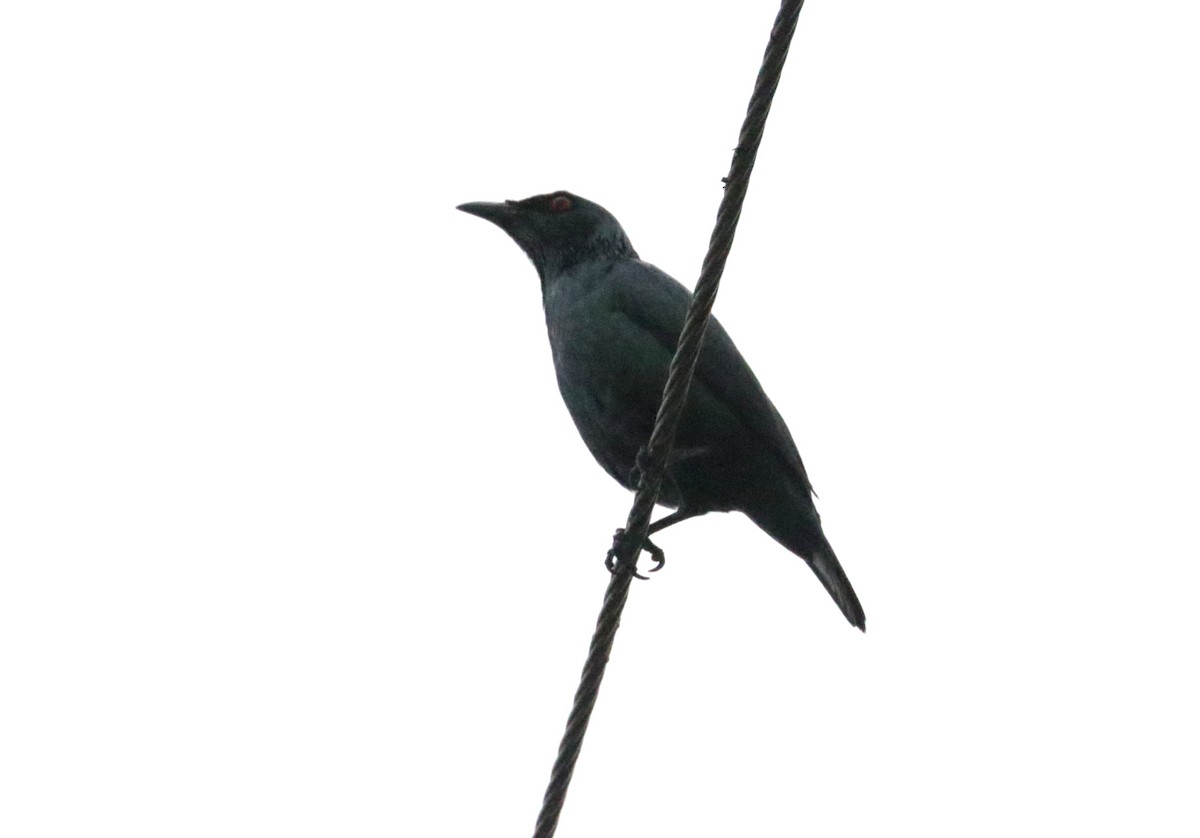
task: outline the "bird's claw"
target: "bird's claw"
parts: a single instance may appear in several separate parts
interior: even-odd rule
[[[606,569],[611,573],[616,573],[618,566],[618,553],[625,535],[625,528],[618,528],[614,534],[613,539],[613,545],[606,554],[605,563]],[[658,572],[665,564],[665,553],[647,538],[643,542],[642,549],[649,553],[655,565],[649,572]],[[643,575],[636,569],[636,556],[632,574],[635,578],[646,580],[650,577]]]
[[[654,563],[654,567],[650,568],[649,572],[653,573],[662,569],[665,565],[665,555],[661,548],[654,544],[647,538],[644,543],[643,549],[649,553]]]
[[[612,574],[616,572],[617,564],[617,555],[618,545],[620,537],[623,533],[623,529],[618,529],[613,539],[613,546],[607,553],[605,559],[605,568]]]

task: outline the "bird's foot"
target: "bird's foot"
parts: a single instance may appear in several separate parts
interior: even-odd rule
[[[656,545],[647,538],[643,544],[643,549],[650,554],[651,558],[654,562],[654,567],[650,568],[649,572],[653,573],[659,571],[665,566],[665,554],[661,548]]]
[[[625,528],[618,528],[614,534],[612,546],[606,555],[605,564],[610,573],[615,573],[619,564],[618,557],[619,551],[622,546],[626,533]],[[647,538],[643,541],[641,549],[650,554],[655,566],[651,568],[648,572],[658,572],[665,564],[665,554],[661,549]],[[649,578],[639,573],[636,567],[636,556],[634,562],[633,576],[644,580]]]

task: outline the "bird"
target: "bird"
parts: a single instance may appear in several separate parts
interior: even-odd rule
[[[517,243],[532,262],[539,276],[546,324],[559,391],[583,441],[600,466],[627,490],[636,491],[642,458],[653,427],[672,357],[693,295],[684,285],[653,265],[641,260],[616,217],[598,204],[563,190],[518,200],[463,203],[457,209],[495,224]],[[806,561],[850,624],[865,632],[865,614],[854,589],[824,533],[808,475],[788,427],[724,328],[714,317],[709,322],[658,500],[659,504],[675,510],[650,526],[650,534],[689,518],[713,512],[741,512],[783,546]]]

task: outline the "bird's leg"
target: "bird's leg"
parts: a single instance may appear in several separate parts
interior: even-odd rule
[[[641,549],[649,553],[654,563],[650,572],[656,572],[665,565],[665,553],[647,537],[652,534],[683,520],[703,514],[706,510],[693,510],[682,507],[656,522],[650,524]],[[630,474],[630,488],[636,490],[646,469],[647,448],[643,445],[637,452]],[[703,447],[696,448],[679,448],[672,451],[669,460],[669,465],[707,453],[708,449]],[[605,564],[610,572],[615,572],[617,552],[626,532],[622,527],[614,533],[613,544],[606,557]],[[680,493],[669,471],[663,473],[664,484],[669,487],[669,494],[678,497]],[[633,576],[643,579],[648,578],[635,571]]]
[[[694,510],[682,507],[672,513],[651,524],[647,531],[647,535],[655,533],[684,520],[704,514],[702,510]],[[649,572],[658,572],[665,564],[665,555],[662,550],[655,545],[647,537],[644,548],[650,554],[656,565]]]
[[[645,552],[649,553],[655,565],[649,572],[658,572],[665,564],[665,552],[649,539],[649,535],[662,530],[681,521],[704,514],[704,511],[681,508],[651,524],[647,531],[647,538],[643,541],[642,548]],[[619,528],[614,534],[612,547],[606,556],[605,564],[610,573],[616,570],[617,551],[625,534],[625,528]],[[634,576],[641,579],[648,579],[639,573],[635,569]]]
[[[647,530],[648,535],[655,533],[684,520],[704,514],[704,510],[695,510],[682,507],[672,513],[651,524]]]

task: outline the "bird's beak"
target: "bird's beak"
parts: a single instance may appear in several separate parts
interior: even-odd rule
[[[517,209],[512,202],[499,203],[481,202],[472,202],[459,205],[456,209],[495,223],[503,229],[507,229],[509,224],[517,215]]]

